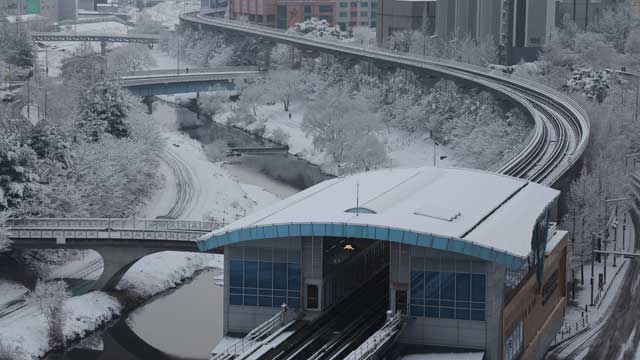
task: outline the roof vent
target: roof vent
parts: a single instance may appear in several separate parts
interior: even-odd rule
[[[448,221],[452,221],[461,215],[460,211],[431,204],[427,203],[422,206],[414,211],[414,215],[418,215]]]
[[[351,213],[366,214],[376,214],[376,212],[370,209],[362,207],[356,207],[346,210],[345,212]]]

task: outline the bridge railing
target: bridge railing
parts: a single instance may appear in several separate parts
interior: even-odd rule
[[[210,232],[224,225],[217,222],[194,221],[163,219],[145,219],[129,218],[125,219],[103,218],[14,218],[6,220],[6,226],[10,228],[27,228],[50,229],[72,229],[95,230],[125,230],[170,231]]]

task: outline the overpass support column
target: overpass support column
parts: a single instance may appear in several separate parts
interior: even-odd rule
[[[263,69],[269,69],[270,65],[270,60],[271,52],[274,46],[274,43],[266,39],[262,38],[258,38],[256,42],[256,46],[257,50],[256,58],[257,66]]]
[[[100,52],[102,56],[106,56],[106,52],[107,44],[105,41],[101,41],[100,44]]]

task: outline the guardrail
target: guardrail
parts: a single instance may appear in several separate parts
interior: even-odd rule
[[[393,316],[386,321],[385,324],[356,349],[349,354],[344,360],[363,360],[372,358],[378,350],[388,342],[392,340],[402,327],[404,323],[405,319],[401,312],[396,312]]]
[[[260,341],[265,339],[297,318],[297,313],[288,309],[283,303],[283,306],[279,312],[269,319],[255,328],[244,337],[210,358],[210,360],[220,360],[241,358],[241,355],[257,347]]]
[[[166,230],[168,231],[183,230],[198,232],[209,232],[222,226],[224,224],[216,222],[176,220],[166,219],[143,219],[129,218],[125,219],[107,218],[10,218],[5,221],[5,226],[11,228],[32,228],[65,229],[100,230],[151,230],[155,231]]]

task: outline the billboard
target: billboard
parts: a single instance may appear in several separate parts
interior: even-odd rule
[[[40,4],[40,0],[25,0],[25,5],[26,3],[25,10],[25,14],[40,14],[40,9],[41,11]]]

